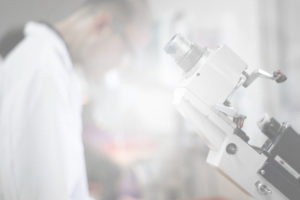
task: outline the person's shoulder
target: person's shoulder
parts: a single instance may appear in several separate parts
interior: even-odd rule
[[[3,76],[6,76],[5,80],[10,82],[11,86],[9,87],[24,87],[29,89],[30,83],[35,83],[51,85],[54,87],[59,85],[62,88],[59,90],[63,90],[65,85],[66,87],[71,79],[71,73],[64,68],[66,68],[60,58],[56,53],[52,46],[47,43],[40,40],[39,42],[32,38],[25,38],[13,51],[6,59],[3,68]]]
[[[64,67],[60,57],[57,54],[53,45],[46,40],[41,39],[32,37],[26,37],[9,55],[6,59],[5,63],[8,67],[13,67],[20,68],[21,72],[24,68],[27,71],[43,71],[46,73],[52,73],[57,72],[64,73]]]

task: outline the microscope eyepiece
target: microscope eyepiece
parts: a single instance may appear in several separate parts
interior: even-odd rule
[[[186,72],[193,68],[206,51],[206,48],[201,48],[198,46],[185,39],[185,38],[178,34],[174,35],[165,47],[165,52],[173,57],[178,65]]]

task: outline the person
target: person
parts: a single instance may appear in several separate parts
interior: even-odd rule
[[[25,37],[6,58],[0,74],[0,155],[1,159],[0,170],[0,200],[84,200],[89,199],[81,133],[81,104],[82,98],[76,70],[81,71],[88,79],[96,79],[112,67],[118,65],[124,54],[129,51],[135,51],[145,44],[147,34],[145,4],[143,0],[87,0],[81,7],[68,17],[51,26],[41,22],[29,22],[25,28]]]

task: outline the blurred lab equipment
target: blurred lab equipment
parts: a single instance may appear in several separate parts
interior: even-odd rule
[[[118,199],[118,190],[117,192],[120,177],[121,171],[120,167],[116,164],[107,156],[101,153],[96,150],[90,145],[85,144],[85,154],[87,174],[88,178],[90,195],[92,195],[95,200],[98,199],[113,200]]]
[[[257,123],[262,133],[266,136],[262,146],[255,146],[250,143],[251,138],[243,131],[243,124],[246,117],[238,112],[232,105],[231,101],[234,94],[242,85],[245,89],[254,82],[259,77],[273,80],[280,84],[288,78],[278,70],[271,74],[260,69],[249,72],[248,67],[230,48],[224,45],[216,49],[210,49],[196,45],[179,35],[175,35],[165,47],[165,51],[172,56],[185,73],[183,80],[175,91],[175,97],[174,102],[181,114],[191,123],[210,149],[207,162],[215,167],[230,180],[244,191],[256,199],[269,200],[284,200],[282,199],[295,200],[300,199],[300,187],[299,183],[300,173],[300,159],[297,153],[299,151],[300,137],[288,123],[280,123],[275,119],[266,115]]]

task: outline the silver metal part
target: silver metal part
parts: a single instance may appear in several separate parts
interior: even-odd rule
[[[264,127],[264,125],[271,122],[271,118],[268,114],[264,114],[264,115],[257,123],[257,125],[261,131]]]
[[[232,118],[233,122],[237,125],[238,128],[242,128],[245,120],[246,118],[247,117],[243,115],[238,112],[234,107],[230,106],[226,106],[226,105],[227,104],[231,104],[230,103],[228,100],[225,105],[217,105],[216,104],[215,109],[223,113],[227,116]]]
[[[287,171],[293,176],[297,179],[299,179],[300,178],[300,174],[292,167],[283,159],[279,156],[277,155],[275,158],[275,162],[276,160],[278,164],[279,164]]]
[[[272,74],[260,69],[258,69],[249,74],[247,72],[243,72],[243,74],[246,78],[246,80],[243,84],[244,87],[248,87],[251,84],[258,78],[262,78],[274,80],[278,83],[281,83],[288,79],[287,78],[286,75],[285,75],[278,70],[273,72],[273,74]]]
[[[187,40],[180,35],[176,34],[178,35],[173,36],[172,38],[167,44],[164,49],[165,49],[166,53],[172,56],[175,60],[178,65],[186,72],[187,72],[195,66],[195,65],[204,54],[206,52],[206,48],[201,48]]]
[[[271,195],[272,193],[272,192],[267,185],[266,185],[259,181],[258,180],[255,184],[256,187],[259,193],[263,195]]]

